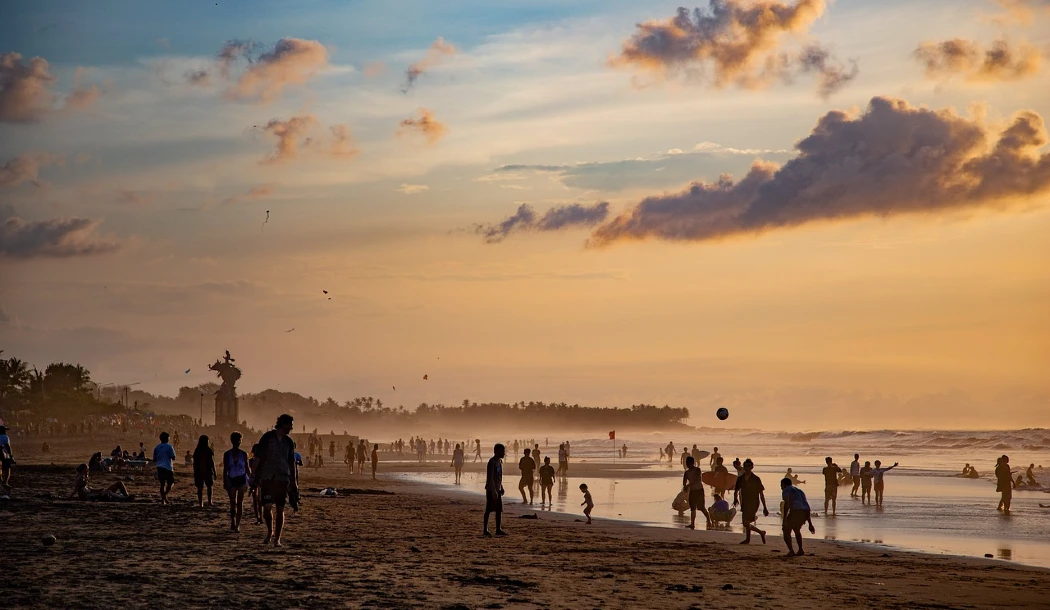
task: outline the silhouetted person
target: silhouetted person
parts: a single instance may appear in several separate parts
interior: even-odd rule
[[[860,472],[862,485],[862,504],[871,504],[871,499],[873,471],[870,461],[865,461],[864,466],[862,467]]]
[[[1001,499],[997,510],[1002,510],[1005,514],[1009,514],[1012,500],[1012,479],[1008,456],[1004,455],[997,460],[995,471],[997,483],[996,491],[1001,493]]]
[[[502,444],[495,444],[494,449],[494,455],[487,463],[485,488],[486,494],[486,503],[483,524],[483,536],[491,536],[488,530],[489,515],[495,513],[496,536],[503,536],[507,534],[502,529],[502,497],[504,493],[502,482],[503,475],[502,468],[502,460],[506,454],[506,447]]]
[[[333,439],[330,443],[329,450],[330,458],[334,463],[334,460],[336,449],[335,441]]]
[[[584,500],[581,504],[581,506],[585,507],[583,512],[587,518],[586,524],[591,524],[592,522],[591,515],[594,505],[591,495],[586,484],[580,484],[579,489],[584,493]]]
[[[274,429],[265,433],[259,440],[254,471],[253,485],[258,485],[268,534],[263,543],[268,545],[272,540],[274,547],[280,547],[284,524],[284,510],[289,494],[298,492],[297,469],[295,454],[295,445],[289,435],[293,427],[293,417],[283,413],[277,420]]]
[[[344,454],[344,461],[348,466],[349,470],[349,474],[353,475],[354,471],[355,459],[356,452],[352,441],[349,441],[345,449]]]
[[[379,445],[374,443],[373,449],[370,456],[371,462],[371,467],[373,480],[376,480],[376,477],[379,459],[378,453]]]
[[[538,443],[534,443],[534,446],[532,450],[531,456],[538,469],[542,463],[540,447]]]
[[[213,454],[213,450],[208,446],[208,438],[205,434],[199,437],[193,456],[194,483],[197,488],[198,502],[199,507],[204,507],[204,488],[207,487],[207,505],[212,507],[212,490],[216,473]]]
[[[14,463],[13,452],[7,426],[0,425],[0,482],[5,490],[10,490],[10,479]]]
[[[461,475],[464,463],[464,453],[461,445],[457,443],[453,452],[451,465],[455,471],[455,484],[461,484]]]
[[[850,497],[855,498],[859,496],[858,492],[860,485],[860,472],[861,466],[859,460],[859,454],[854,454],[854,460],[850,466],[850,475],[853,483],[853,487],[851,491]]]
[[[621,448],[621,458],[626,458],[627,452],[628,449],[626,444],[624,443]]]
[[[710,457],[709,462],[709,470],[714,471],[717,465],[722,463],[718,461],[721,457],[717,446],[713,447],[713,451]]]
[[[552,490],[555,480],[555,470],[551,463],[550,456],[544,457],[544,465],[539,468],[541,495],[541,507],[546,499],[549,506],[552,506]]]
[[[828,511],[828,505],[830,504],[832,508],[832,514],[836,514],[837,508],[838,475],[840,474],[841,470],[837,465],[833,464],[833,459],[830,457],[826,457],[826,466],[821,470],[825,480],[825,509],[824,514],[827,515]]]
[[[1041,484],[1035,479],[1033,470],[1035,465],[1032,462],[1028,468],[1027,467],[1026,474],[1027,484],[1030,486],[1038,486]]]
[[[668,458],[669,464],[673,464],[673,459],[676,452],[673,442],[669,442],[665,450]]]
[[[533,496],[532,487],[534,480],[534,472],[536,465],[530,456],[531,450],[527,448],[524,451],[524,455],[519,461],[519,469],[522,473],[519,483],[519,490],[522,494],[523,504],[533,504]],[[528,498],[526,498],[526,489],[528,492]]]
[[[715,473],[716,479],[719,473],[724,475],[718,480],[725,481],[725,475],[728,475],[728,470],[724,465],[724,461],[720,455],[712,471]],[[713,493],[716,495],[724,497],[726,490],[720,487],[716,487]]]
[[[80,464],[76,470],[77,474],[74,485],[74,490],[70,497],[74,497],[83,501],[110,501],[125,502],[133,499],[123,482],[116,482],[106,489],[102,490],[93,490],[88,486],[89,478],[89,467],[85,464]]]
[[[802,526],[808,523],[810,533],[815,535],[815,529],[812,522],[810,506],[803,491],[791,484],[791,479],[785,478],[781,480],[782,497],[784,504],[783,535],[788,551],[787,557],[805,555],[802,544],[803,540],[801,530]],[[798,548],[797,553],[792,545],[791,533],[794,533]]]
[[[240,448],[242,436],[239,432],[233,432],[230,436],[232,448],[223,454],[223,487],[227,491],[230,501],[230,523],[231,531],[238,532],[243,510],[243,501],[250,474],[249,455]]]
[[[877,508],[883,506],[884,484],[884,476],[886,472],[898,466],[898,463],[894,463],[894,465],[886,468],[881,468],[881,461],[877,460],[875,462],[875,467],[872,471],[872,475],[874,487],[876,503]]]
[[[175,481],[173,467],[176,456],[175,449],[168,443],[169,437],[168,432],[162,432],[159,436],[160,443],[155,448],[153,452],[153,460],[156,466],[160,490],[161,504],[168,504],[168,495]]]
[[[753,463],[751,459],[746,459],[743,463],[744,470],[742,476],[738,477],[735,488],[733,506],[740,504],[745,537],[741,544],[750,544],[752,530],[759,534],[764,545],[766,532],[756,527],[758,509],[760,502],[765,516],[769,515],[764,495],[764,486],[758,476],[753,473]]]
[[[702,472],[700,468],[696,466],[696,463],[692,456],[688,456],[686,460],[686,470],[683,476],[683,488],[689,491],[688,499],[691,517],[691,522],[688,528],[695,529],[696,512],[698,510],[706,517],[708,527],[712,525],[711,518],[706,508],[702,480],[701,481]]]
[[[364,439],[361,439],[357,448],[358,472],[362,475],[364,472],[364,465],[367,459],[367,448]]]
[[[561,443],[559,446],[558,458],[559,462],[558,470],[557,472],[559,476],[564,476],[567,471],[568,465],[568,455],[565,443]]]
[[[482,451],[481,446],[480,439],[476,439],[475,442],[476,446],[475,457],[473,461],[475,462],[482,458]]]
[[[700,462],[702,458],[702,452],[698,448],[695,443],[692,447],[690,454],[694,459],[694,461],[699,469]]]

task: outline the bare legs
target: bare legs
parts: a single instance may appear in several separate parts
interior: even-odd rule
[[[263,544],[268,544],[272,541],[274,547],[282,547],[281,538],[285,518],[283,506],[273,505],[268,504],[263,506],[264,517],[268,534]]]
[[[243,508],[244,489],[242,488],[228,490],[230,502],[230,515],[231,531],[235,532],[239,532],[239,526],[241,521]]]

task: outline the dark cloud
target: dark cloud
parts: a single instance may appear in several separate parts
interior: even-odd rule
[[[10,159],[0,168],[0,187],[11,187],[27,182],[38,186],[42,185],[38,178],[40,169],[50,165],[63,165],[65,159],[65,155],[53,155],[45,153],[26,153]]]
[[[97,219],[75,218],[57,218],[41,221],[27,221],[14,215],[6,218],[0,226],[0,256],[18,259],[43,258],[64,258],[109,253],[119,249],[120,244],[109,239],[97,236],[96,230],[102,221]]]
[[[605,220],[609,213],[609,202],[600,202],[591,206],[574,203],[556,207],[549,209],[542,217],[538,217],[529,204],[521,204],[514,214],[498,224],[480,225],[474,226],[474,232],[483,236],[486,243],[498,243],[512,233],[525,232],[546,232],[574,228],[595,226]]]
[[[858,72],[854,61],[849,70],[831,57],[829,50],[812,43],[799,53],[781,50],[785,41],[806,32],[826,9],[826,0],[799,0],[792,4],[777,0],[709,0],[708,8],[679,8],[676,17],[638,24],[636,33],[624,43],[619,54],[611,59],[611,65],[648,71],[665,78],[685,76],[689,80],[708,83],[719,88],[731,85],[752,88],[767,86],[775,80],[789,81],[800,74],[817,72],[820,78],[820,94],[829,95],[854,78]]]
[[[27,123],[40,121],[51,109],[55,98],[51,88],[58,79],[50,73],[48,61],[36,56],[24,64],[22,54],[11,52],[0,55],[0,122]]]
[[[399,124],[398,134],[401,135],[416,133],[424,136],[429,144],[434,144],[447,133],[447,126],[436,119],[431,111],[425,108],[419,108],[420,118],[410,118],[402,120]]]
[[[318,41],[293,38],[282,38],[276,43],[271,51],[264,53],[251,63],[227,92],[227,97],[232,99],[268,102],[279,97],[285,86],[302,84],[319,71],[328,65],[328,52],[326,47]]]
[[[995,135],[981,121],[960,117],[950,110],[934,110],[912,107],[904,100],[876,97],[859,117],[837,110],[824,114],[810,135],[796,144],[797,155],[782,166],[758,161],[738,183],[725,175],[714,183],[697,182],[681,193],[650,197],[595,230],[588,244],[596,248],[620,241],[652,238],[676,241],[705,241],[826,221],[944,212],[960,209],[999,206],[1015,199],[1050,191],[1050,154],[1038,152],[1049,141],[1042,117],[1031,110],[1017,113],[1008,127]]]
[[[923,41],[912,54],[923,66],[928,77],[937,79],[958,76],[971,81],[984,81],[989,82],[1017,80],[1036,75],[1039,71],[1041,58],[1039,50],[1031,45],[1023,42],[1013,47],[1007,40],[997,40],[987,49],[975,41],[958,38],[935,43]]]
[[[407,93],[414,85],[418,78],[428,70],[441,62],[446,58],[455,54],[456,50],[452,44],[445,42],[442,37],[438,37],[428,49],[425,57],[421,61],[411,64],[406,71],[406,79],[401,92]]]

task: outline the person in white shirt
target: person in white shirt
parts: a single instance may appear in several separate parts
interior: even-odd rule
[[[872,471],[872,474],[877,507],[882,507],[883,503],[884,487],[884,474],[888,471],[899,465],[895,462],[893,466],[881,468],[881,461],[877,460],[875,462],[875,467]]]
[[[859,490],[861,484],[860,475],[861,466],[859,460],[859,454],[854,454],[854,460],[850,466],[850,473],[853,483],[853,487],[851,491],[850,497],[855,498],[859,496],[858,490]]]
[[[455,484],[461,484],[461,474],[465,459],[463,450],[460,444],[456,444],[452,459],[451,465],[455,470]]]
[[[168,443],[169,435],[167,432],[163,432],[158,436],[161,442],[155,448],[153,454],[153,460],[156,466],[160,489],[161,503],[168,504],[168,495],[175,481],[173,467],[176,456],[174,447]]]

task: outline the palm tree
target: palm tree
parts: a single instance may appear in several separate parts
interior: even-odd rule
[[[11,393],[26,390],[30,379],[30,375],[27,363],[16,358],[0,361],[0,398],[7,396]]]

